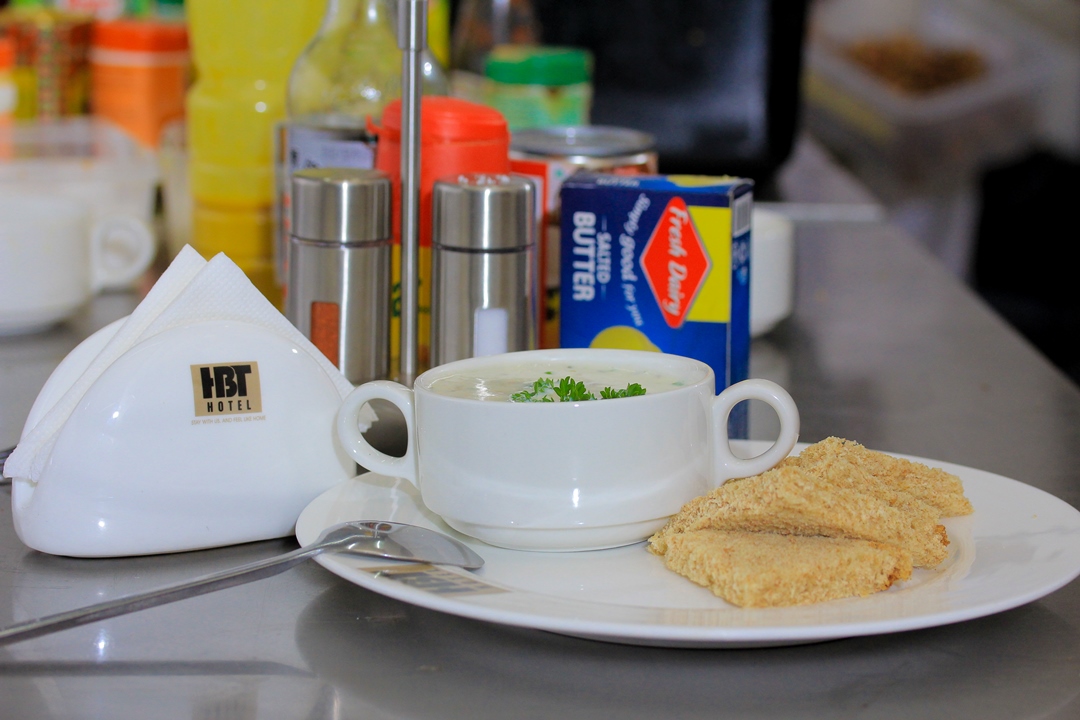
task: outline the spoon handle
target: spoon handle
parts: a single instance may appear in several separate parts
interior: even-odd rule
[[[145,592],[131,595],[77,609],[14,624],[0,630],[0,645],[26,640],[63,630],[137,611],[236,586],[278,574],[323,551],[326,547],[316,543],[306,548],[300,548],[291,552],[180,583]]]

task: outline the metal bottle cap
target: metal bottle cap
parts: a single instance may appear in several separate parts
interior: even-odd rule
[[[292,219],[291,234],[299,239],[329,243],[357,243],[385,240],[391,236],[391,183],[388,174],[376,169],[333,168],[314,168],[296,171],[292,177]]]
[[[432,242],[439,247],[458,250],[489,251],[519,250],[534,244],[536,231],[534,218],[535,188],[531,181],[521,176],[501,174],[464,174],[440,179],[433,186],[433,219]]]
[[[511,139],[511,151],[546,157],[566,157],[601,158],[631,155],[655,150],[655,138],[647,133],[627,128],[591,125],[532,128],[515,131]]]

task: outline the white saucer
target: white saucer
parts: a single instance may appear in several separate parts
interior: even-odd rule
[[[661,560],[646,551],[644,543],[610,550],[570,553],[523,552],[496,548],[455,533],[421,503],[416,489],[406,481],[373,474],[362,475],[324,492],[301,513],[295,531],[301,545],[309,545],[325,527],[346,520],[388,519],[434,528],[467,542],[487,561],[477,572],[331,555],[318,556],[315,560],[340,577],[378,593],[425,608],[491,622],[613,642],[672,647],[737,647],[794,644],[931,627],[977,618],[1017,607],[1053,592],[1080,575],[1080,511],[1039,489],[1001,476],[961,466],[908,457],[959,475],[975,510],[974,515],[944,520],[951,540],[950,557],[935,571],[917,570],[910,580],[874,596],[792,608],[740,610],[665,568]]]

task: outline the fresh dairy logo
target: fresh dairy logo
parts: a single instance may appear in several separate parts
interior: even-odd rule
[[[195,416],[228,415],[250,413],[261,413],[261,386],[257,362],[252,361],[226,364],[190,365],[194,394]]]
[[[675,196],[669,201],[642,252],[640,259],[641,267],[665,320],[670,327],[677,328],[682,325],[695,298],[709,273],[711,262],[683,199]]]

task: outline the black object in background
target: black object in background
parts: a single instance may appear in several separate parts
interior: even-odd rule
[[[586,47],[595,57],[593,123],[628,127],[652,133],[656,138],[661,173],[736,174],[755,179],[762,191],[791,150],[799,119],[799,84],[807,5],[806,0],[533,0],[545,44]]]
[[[981,206],[979,215],[973,277],[975,288],[996,310],[1054,363],[1080,384],[1080,275],[1080,247],[1076,227],[1076,202],[1080,195],[1080,163],[1049,152],[1036,152],[1017,162],[987,170],[981,181]]]

